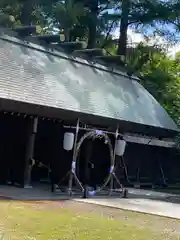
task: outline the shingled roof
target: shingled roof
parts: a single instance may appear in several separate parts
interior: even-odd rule
[[[60,109],[69,110],[86,114],[91,114],[102,117],[132,122],[145,125],[177,131],[178,130],[176,125],[167,113],[148,91],[139,83],[136,78],[129,78],[125,73],[117,71],[113,73],[106,67],[102,65],[94,63],[90,63],[86,60],[81,58],[73,58],[62,52],[56,51],[49,51],[44,47],[33,43],[29,43],[14,37],[1,33],[0,40],[0,98],[40,105]]]

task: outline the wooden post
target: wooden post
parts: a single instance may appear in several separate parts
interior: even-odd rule
[[[76,152],[77,144],[79,129],[79,121],[80,123],[79,118],[77,121],[76,130],[74,142],[73,153],[72,165],[75,160]],[[68,192],[70,196],[72,195],[72,191],[73,179],[73,175],[74,175],[72,171],[72,170],[71,168],[70,173],[68,187]]]
[[[116,145],[116,140],[118,139],[119,131],[119,125],[117,125],[115,136],[114,147],[113,154],[114,168],[116,168],[116,153],[115,149]],[[111,175],[110,186],[110,196],[112,194],[114,187],[114,179],[113,175]]]
[[[32,167],[32,162],[34,154],[34,150],[35,138],[37,131],[38,119],[37,117],[33,119],[30,119],[30,122],[28,132],[27,146],[26,151],[25,162],[24,179],[24,188],[32,188],[31,183],[31,177]]]

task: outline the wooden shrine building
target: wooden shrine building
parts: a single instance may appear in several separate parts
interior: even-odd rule
[[[81,126],[83,126],[115,132],[118,123],[119,131],[127,142],[127,146],[124,158],[129,178],[135,178],[138,170],[142,178],[150,176],[160,161],[163,166],[164,174],[169,181],[175,181],[180,178],[179,163],[179,157],[174,146],[174,139],[179,131],[176,125],[164,109],[144,87],[139,83],[137,77],[129,76],[124,72],[95,58],[88,58],[79,55],[77,50],[67,51],[55,36],[53,42],[44,37],[31,36],[22,32],[0,29],[0,146],[0,157],[1,161],[0,174],[1,183],[5,183],[10,176],[19,184],[24,185],[27,173],[27,163],[31,157],[46,164],[53,159],[57,173],[62,177],[69,169],[72,159],[72,152],[66,152],[63,148],[63,135],[67,130],[64,126],[76,126],[76,120],[80,119]],[[98,160],[106,158],[106,152],[101,144],[94,146]],[[101,166],[107,167],[105,163],[101,162]],[[38,178],[37,171],[34,178]],[[137,167],[140,161],[141,166]]]

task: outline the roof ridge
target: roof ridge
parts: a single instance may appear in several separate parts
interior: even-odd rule
[[[44,44],[39,39],[38,41],[38,36],[29,36],[23,37],[19,36],[19,34],[11,29],[4,28],[0,28],[0,39],[1,39],[5,41],[11,42],[15,44],[21,45],[34,50],[39,51],[58,57],[70,60],[78,63],[84,65],[88,66],[104,71],[126,77],[127,78],[133,80],[139,81],[139,78],[133,75],[129,76],[127,72],[119,69],[120,67],[112,65],[112,64],[109,66],[105,64],[101,57],[100,58],[96,57],[90,59],[87,58],[83,55],[76,55],[77,51],[72,52],[72,54],[71,54],[64,50],[62,46],[59,45],[53,46],[53,44]]]

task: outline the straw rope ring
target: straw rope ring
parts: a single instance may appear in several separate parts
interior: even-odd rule
[[[82,136],[77,144],[75,155],[74,159],[73,160],[72,169],[73,167],[72,171],[75,171],[75,166],[77,161],[77,159],[81,146],[85,139],[104,139],[105,145],[106,143],[109,149],[110,157],[110,168],[109,173],[107,177],[107,178],[102,185],[98,190],[90,191],[89,192],[88,191],[89,195],[94,195],[98,192],[102,190],[109,182],[111,178],[111,176],[114,170],[115,161],[113,152],[113,148],[111,142],[111,141],[108,135],[102,131],[98,130],[94,130],[96,131],[91,131],[87,133]]]

